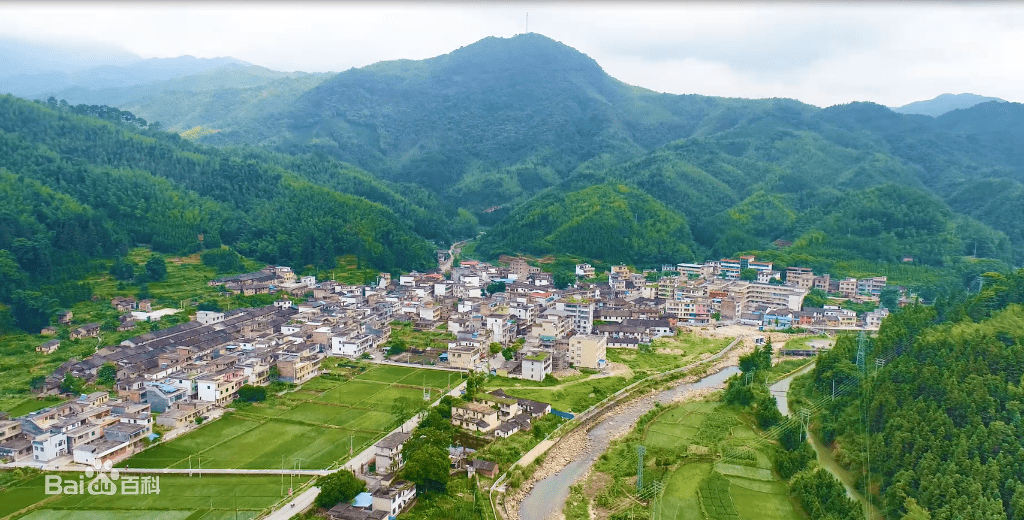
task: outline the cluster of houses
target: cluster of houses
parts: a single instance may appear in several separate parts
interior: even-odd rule
[[[179,428],[233,400],[242,384],[267,385],[274,368],[282,381],[300,383],[317,376],[325,356],[363,357],[381,350],[390,337],[392,321],[411,322],[417,330],[446,329],[453,337],[434,363],[464,370],[489,370],[495,375],[539,381],[556,371],[571,368],[602,370],[606,365],[606,348],[632,348],[674,333],[679,326],[708,326],[716,314],[722,320],[770,329],[801,327],[825,329],[877,328],[887,312],[884,308],[862,316],[834,305],[818,309],[802,308],[803,298],[815,287],[859,301],[878,301],[886,277],[837,280],[796,266],[785,269],[785,277],[769,263],[745,257],[705,263],[665,265],[657,276],[614,265],[607,282],[591,283],[584,280],[564,290],[555,288],[551,275],[519,258],[502,258],[506,266],[466,260],[449,273],[405,273],[396,280],[384,272],[373,285],[348,285],[296,276],[288,266],[269,266],[256,272],[209,281],[241,294],[278,293],[283,296],[271,306],[222,312],[200,311],[188,322],[137,336],[100,350],[85,359],[68,361],[46,379],[44,391],[55,394],[66,373],[93,381],[100,367],[108,363],[116,366],[118,396],[127,403],[144,404],[161,413],[157,423],[169,428]],[[459,413],[464,427],[502,436],[527,424],[471,408]],[[152,301],[116,297],[110,305],[126,313],[152,313]],[[513,358],[498,364],[491,359],[491,345],[509,346],[521,339]],[[71,339],[99,336],[99,324],[85,324],[71,331]],[[578,264],[575,271],[582,278],[595,276],[593,266]],[[59,348],[59,340],[50,340],[36,349],[46,354]],[[502,282],[505,290],[488,295],[487,288]],[[61,323],[72,323],[70,310],[60,313]]]
[[[116,369],[118,397],[128,402],[144,403],[160,414],[157,424],[171,429],[181,427],[208,413],[214,407],[226,405],[236,397],[239,388],[244,384],[269,385],[271,369],[275,367],[282,381],[301,383],[319,375],[323,354],[321,345],[304,336],[286,333],[288,322],[314,320],[319,312],[310,307],[289,305],[241,309],[224,312],[198,311],[196,320],[127,339],[117,345],[105,346],[84,360],[73,359],[58,367],[45,381],[44,390],[55,394],[67,372],[91,382],[96,379],[100,367],[111,363]]]
[[[623,292],[622,298],[652,298],[668,317],[675,318],[679,325],[708,326],[714,316],[723,321],[758,327],[764,330],[783,329],[796,326],[821,330],[864,329],[877,329],[889,310],[879,309],[861,316],[835,305],[811,309],[802,307],[804,298],[813,288],[859,303],[879,303],[879,297],[887,282],[887,277],[832,279],[829,274],[815,275],[809,267],[788,267],[783,271],[776,270],[771,262],[758,261],[755,256],[742,256],[738,259],[724,259],[698,264],[681,263],[664,265],[660,270],[678,273],[672,276],[658,276],[657,282],[648,281],[648,275],[655,272],[631,273],[623,266],[614,266],[609,275],[609,287]],[[582,277],[594,277],[594,268],[587,264],[578,264],[575,273]],[[617,321],[619,314],[607,315],[601,321]],[[900,305],[910,301],[902,287]]]
[[[395,474],[404,467],[403,449],[411,437],[411,433],[395,432],[380,440],[375,446],[374,468],[379,480],[369,480],[375,488],[358,496],[350,503],[341,503],[328,510],[328,517],[337,520],[376,520],[393,519],[402,511],[411,505],[416,493],[415,484],[395,479]],[[533,420],[552,412],[549,404],[509,396],[499,389],[485,394],[478,394],[474,400],[452,406],[452,424],[468,431],[481,432],[489,436],[505,438],[521,430],[531,430]],[[449,448],[450,468],[454,471],[465,470],[470,477],[478,473],[489,478],[496,478],[499,468],[497,463],[471,457],[474,450],[460,446]]]
[[[141,449],[152,432],[151,408],[148,404],[132,402],[124,399],[111,400],[105,391],[82,395],[79,399],[13,419],[0,415],[0,459],[16,461],[30,460],[41,465],[62,457],[70,456],[72,462],[90,465],[123,458]]]

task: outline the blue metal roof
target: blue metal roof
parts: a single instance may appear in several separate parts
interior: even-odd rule
[[[372,507],[372,494],[368,492],[364,492],[359,494],[354,498],[352,502],[352,506],[359,508],[363,508]]]

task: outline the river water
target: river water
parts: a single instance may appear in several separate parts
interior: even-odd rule
[[[855,478],[835,460],[832,452],[813,436],[809,434],[808,439],[816,453],[818,463],[836,477],[844,486],[849,497],[857,501],[863,507],[869,507],[871,518],[883,518],[876,508],[868,503],[855,487]],[[770,386],[770,393],[776,397],[778,409],[785,416],[789,416],[791,412],[788,403],[788,394],[793,379],[814,369],[814,362]]]
[[[614,433],[634,423],[639,417],[653,408],[656,402],[667,404],[689,391],[722,387],[728,378],[739,371],[738,366],[730,366],[718,372],[693,383],[682,383],[671,388],[633,402],[621,409],[614,415],[606,416],[588,432],[588,447],[573,461],[556,473],[536,483],[522,503],[520,509],[520,519],[525,520],[546,520],[563,508],[569,493],[569,487],[582,477],[594,463],[607,449]]]

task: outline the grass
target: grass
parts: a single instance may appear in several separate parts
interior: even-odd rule
[[[580,413],[601,400],[628,385],[632,381],[622,377],[606,377],[597,379],[581,380],[556,390],[545,388],[506,388],[505,392],[512,396],[549,403],[554,408],[563,412]]]
[[[536,437],[533,429],[529,431],[520,431],[506,438],[498,438],[476,453],[474,457],[498,463],[503,471],[507,469],[540,443],[544,436]],[[544,434],[553,430],[564,421],[553,414],[549,414],[534,421],[533,428],[540,428]]]
[[[650,375],[663,372],[691,364],[719,351],[730,343],[732,339],[715,339],[701,338],[691,334],[680,332],[674,336],[658,339],[652,342],[652,351],[645,351],[637,349],[617,348],[607,348],[607,356],[609,361],[625,364],[636,374],[643,375]]]
[[[291,392],[272,396],[264,403],[236,405],[236,411],[190,433],[144,451],[124,463],[131,467],[150,468],[198,466],[201,458],[203,468],[243,468],[250,469],[292,467],[299,464],[306,468],[327,468],[370,446],[424,406],[422,387],[402,386],[401,381],[427,382],[432,397],[439,397],[448,381],[448,374],[432,370],[381,365],[358,374],[352,379],[318,377]]]
[[[160,494],[126,495],[118,494],[106,496],[82,495],[57,495],[44,503],[40,503],[48,497],[44,493],[43,477],[39,477],[14,490],[0,492],[0,515],[6,515],[37,503],[35,509],[20,517],[27,520],[102,519],[128,519],[141,518],[167,520],[210,518],[236,518],[253,518],[283,498],[281,476],[231,475],[205,475],[201,478],[181,475],[160,475]],[[296,488],[309,477],[294,477]],[[286,496],[289,477],[284,478],[284,492]]]
[[[711,465],[706,463],[686,464],[670,475],[666,483],[662,499],[662,510],[659,520],[705,520],[700,510],[696,495],[698,484],[711,474]]]
[[[640,418],[635,429],[612,443],[593,468],[593,473],[611,479],[612,483],[596,502],[604,513],[637,508],[635,485],[638,444],[647,448],[644,460],[644,482],[660,480],[664,486],[661,503],[656,511],[657,520],[749,519],[798,520],[802,518],[789,499],[787,484],[777,479],[772,470],[770,447],[750,442],[757,436],[751,426],[752,419],[747,411],[712,401],[695,401],[664,407],[657,407]],[[645,505],[637,514],[651,514]],[[694,450],[693,445],[707,448]]]
[[[409,347],[419,348],[423,349],[428,348],[447,348],[448,343],[455,340],[455,335],[446,331],[419,331],[414,329],[411,322],[404,322],[396,321],[391,324],[392,328],[391,341],[398,342],[402,342]]]

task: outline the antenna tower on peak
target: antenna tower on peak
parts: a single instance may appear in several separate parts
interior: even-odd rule
[[[527,34],[529,33],[528,24],[528,13],[527,11],[526,16],[525,34]]]

